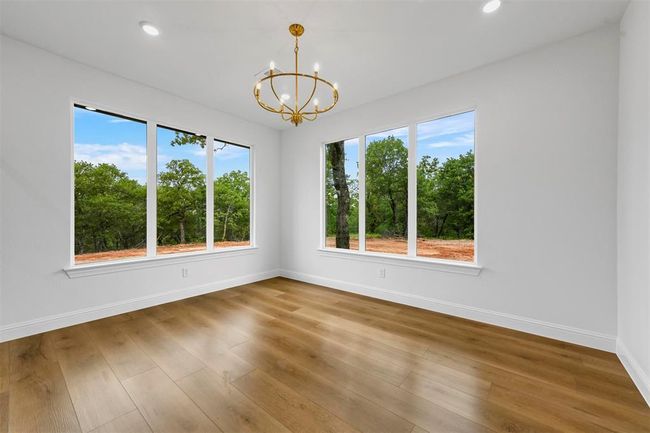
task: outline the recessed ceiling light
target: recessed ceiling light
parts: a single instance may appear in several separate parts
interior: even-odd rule
[[[484,13],[490,13],[494,12],[500,8],[501,4],[501,0],[491,0],[484,4],[483,9],[482,9]]]
[[[152,24],[146,21],[141,21],[139,24],[143,31],[149,35],[153,36],[157,36],[161,33],[160,32],[157,27],[156,27]]]
[[[85,108],[90,111],[96,111],[96,108],[95,108],[91,106],[86,106]]]

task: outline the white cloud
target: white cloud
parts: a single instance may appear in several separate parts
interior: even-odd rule
[[[120,169],[125,171],[146,169],[146,147],[141,145],[136,145],[124,142],[119,144],[91,144],[75,143],[75,160],[89,162],[95,164],[107,163],[116,165]]]
[[[368,135],[369,139],[373,141],[386,138],[392,136],[399,139],[402,138],[406,139],[408,135],[408,128],[399,128],[401,129],[396,129],[375,133]]]
[[[189,152],[191,155],[199,157],[205,157],[206,155],[206,150],[197,146],[196,147],[192,147],[192,148]]]
[[[428,144],[427,147],[432,148],[460,147],[466,147],[474,145],[474,135],[473,131],[469,132],[456,136],[448,140],[436,141]]]
[[[440,119],[433,121],[418,124],[417,131],[418,140],[425,140],[437,137],[448,135],[473,132],[474,128],[474,116],[472,112],[469,112]]]
[[[109,120],[109,123],[114,124],[118,123],[122,123],[131,122],[131,120],[122,118],[113,118]]]

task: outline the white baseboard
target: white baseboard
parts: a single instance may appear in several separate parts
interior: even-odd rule
[[[363,285],[282,269],[281,275],[288,278],[346,291],[442,313],[516,330],[606,351],[611,352],[616,352],[616,336],[609,335],[564,325],[546,322],[530,318],[454,303],[438,299],[430,298]]]
[[[280,270],[273,270],[255,274],[253,274],[196,286],[156,294],[88,308],[7,325],[0,327],[0,342],[7,341],[73,325],[103,318],[195,296],[279,276]]]
[[[621,362],[635,384],[648,405],[650,407],[650,378],[629,351],[623,342],[618,338],[616,352]]]
[[[161,304],[279,276],[351,292],[478,321],[530,333],[612,352],[617,350],[615,337],[586,330],[541,321],[529,318],[453,303],[446,301],[336,280],[314,275],[285,270],[272,270],[264,272],[157,294],[41,318],[0,327],[0,342],[11,340],[52,330]]]

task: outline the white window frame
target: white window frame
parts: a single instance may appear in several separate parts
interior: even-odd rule
[[[391,265],[473,275],[479,275],[482,269],[478,262],[478,200],[478,172],[477,168],[478,132],[478,108],[475,106],[410,121],[406,121],[387,126],[364,130],[356,134],[349,134],[347,138],[322,141],[320,148],[320,242],[318,250],[321,255],[338,258],[354,258],[359,260]],[[474,170],[474,259],[470,262],[417,256],[417,125],[469,112],[474,112],[474,153],[475,157]],[[408,241],[407,254],[397,254],[366,251],[365,246],[366,177],[365,173],[366,137],[374,134],[404,128],[408,129]],[[326,146],[332,143],[357,139],[359,143],[358,149],[359,173],[358,185],[359,193],[359,250],[350,250],[326,246],[327,215],[326,200]]]
[[[155,120],[147,116],[130,113],[126,110],[111,107],[74,97],[70,102],[70,196],[71,200],[70,213],[69,265],[63,269],[69,278],[81,277],[162,266],[172,264],[208,260],[220,257],[229,257],[253,253],[258,249],[256,242],[256,199],[255,146],[238,140],[225,139],[217,134],[204,133],[193,128],[179,127],[173,122]],[[81,264],[75,264],[75,186],[74,163],[75,157],[74,140],[74,105],[94,107],[99,111],[136,120],[146,123],[147,131],[146,154],[147,189],[146,206],[146,256]],[[157,126],[184,131],[197,131],[194,133],[206,138],[206,251],[184,252],[170,254],[158,255],[156,251],[157,247],[157,130]],[[249,148],[249,168],[250,244],[246,246],[214,248],[214,140]]]

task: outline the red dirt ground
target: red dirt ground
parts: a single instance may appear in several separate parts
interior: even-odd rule
[[[136,249],[131,249],[115,251],[109,251],[76,255],[75,258],[75,264],[82,264],[94,262],[118,260],[122,259],[143,257],[146,256],[146,248],[138,248]],[[161,255],[185,252],[192,252],[203,251],[207,248],[205,244],[177,244],[179,245],[161,246],[157,246],[157,253]],[[241,246],[247,246],[251,243],[248,241],[235,242],[237,241],[224,241],[215,243],[215,248],[223,248]]]
[[[417,243],[417,256],[424,257],[463,261],[474,261],[474,244],[473,240],[449,240],[418,238]],[[407,240],[402,238],[374,238],[372,239],[366,239],[366,251],[396,254],[407,254]],[[335,247],[335,237],[327,237],[326,247]],[[351,239],[350,244],[351,250],[358,250],[358,239]]]

